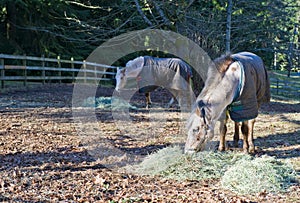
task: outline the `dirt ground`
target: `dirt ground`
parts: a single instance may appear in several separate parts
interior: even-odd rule
[[[123,123],[115,123],[115,117],[110,111],[98,109],[95,113],[96,120],[91,119],[86,123],[88,127],[82,127],[83,123],[79,120],[74,119],[72,112],[72,105],[73,85],[50,85],[0,90],[0,201],[5,202],[225,202],[300,202],[300,184],[290,187],[287,193],[273,194],[265,192],[246,196],[242,196],[220,189],[218,182],[214,180],[203,182],[189,180],[185,181],[170,180],[159,177],[140,176],[119,170],[123,166],[138,162],[143,156],[171,144],[184,144],[185,136],[183,129],[185,116],[175,106],[169,109],[162,108],[171,95],[160,89],[152,94],[154,104],[152,109],[130,110],[129,114],[130,122]],[[284,160],[290,160],[300,177],[300,101],[289,101],[277,99],[272,99],[271,103],[262,107],[255,128],[255,143],[257,147],[256,157],[266,154]],[[97,135],[105,136],[104,144],[96,145],[87,138],[85,129],[91,130]],[[131,104],[140,107],[144,106],[144,95],[136,94],[131,100]],[[100,87],[97,92],[97,96],[112,96],[113,88]],[[233,123],[230,123],[228,140],[232,140]],[[113,161],[104,152],[111,153],[115,152]],[[121,161],[114,165],[116,157]]]

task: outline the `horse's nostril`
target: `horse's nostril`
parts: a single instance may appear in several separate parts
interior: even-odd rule
[[[186,154],[194,154],[196,151],[192,149],[185,149],[184,152]]]

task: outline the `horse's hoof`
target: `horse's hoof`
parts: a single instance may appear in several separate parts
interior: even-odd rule
[[[243,148],[243,153],[245,154],[249,154],[249,152],[247,148]]]
[[[255,148],[253,147],[249,147],[249,151],[248,149],[249,154],[255,154]]]

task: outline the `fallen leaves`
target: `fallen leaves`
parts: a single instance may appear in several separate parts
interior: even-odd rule
[[[100,162],[104,160],[96,160],[83,145],[72,120],[71,102],[72,96],[72,86],[46,85],[41,88],[37,88],[1,95],[0,102],[5,102],[0,111],[0,201],[13,202],[147,202],[244,202],[257,201],[282,202],[288,199],[296,201],[300,193],[300,189],[298,185],[292,188],[290,192],[284,195],[262,194],[256,197],[238,196],[228,191],[221,190],[215,182],[183,181],[168,180],[157,177],[139,176],[107,168]],[[131,127],[132,134],[125,135],[112,123],[112,117],[109,112],[97,110],[97,118],[99,122],[98,130],[103,130],[118,148],[124,148],[127,152],[145,155],[161,148],[167,144],[176,141],[175,137],[179,132],[180,118],[178,112],[166,112],[167,117],[164,121],[163,130],[158,131],[158,125],[152,125],[153,118],[144,112],[130,112],[133,119]],[[259,131],[267,134],[268,120],[272,118],[278,121],[272,128],[280,133],[280,126],[285,125],[283,129],[289,133],[295,132],[295,123],[284,120],[284,123],[280,123],[284,117],[274,117],[274,115],[263,115],[256,125]],[[263,149],[268,153],[272,153],[272,149],[276,149],[275,155],[282,152],[293,155],[293,161],[299,163],[299,157],[295,151],[296,136],[292,139],[287,135],[282,145],[290,145],[287,152],[280,144],[281,151],[272,146],[273,142],[269,142],[264,138],[259,140]],[[109,96],[113,90],[108,88],[100,88],[100,93],[105,96]],[[144,103],[144,95],[135,95],[134,100],[140,103]],[[289,119],[296,120],[298,114],[294,113]],[[153,135],[147,137],[149,129]],[[276,111],[276,102],[272,108]],[[154,92],[153,97],[160,94]],[[144,137],[149,139],[143,142]]]

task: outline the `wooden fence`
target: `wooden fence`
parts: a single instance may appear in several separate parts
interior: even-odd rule
[[[12,55],[0,54],[0,74],[1,88],[5,88],[5,82],[12,81],[22,81],[25,87],[29,81],[33,81],[40,82],[44,84],[50,82],[70,82],[81,81],[85,83],[96,82],[94,83],[99,83],[99,81],[106,81],[111,80],[115,74],[114,70],[116,67],[100,64],[83,61],[74,61],[72,57],[70,60],[59,59],[61,57],[53,58],[38,57],[26,56],[18,56]]]
[[[26,86],[28,82],[32,81],[39,82],[44,84],[54,82],[58,83],[67,82],[76,82],[90,83],[92,82],[97,84],[101,81],[109,81],[113,79],[115,74],[115,67],[111,66],[83,61],[75,61],[72,59],[68,60],[60,59],[60,57],[54,58],[37,57],[27,56],[20,56],[0,54],[0,76],[1,88],[5,88],[5,82],[12,81],[21,81]],[[295,98],[300,98],[300,76],[292,76],[289,78],[282,74],[274,72],[270,72],[271,91],[273,95],[278,95]]]
[[[300,77],[298,76],[294,76],[288,77],[285,75],[279,73],[273,72],[270,75],[270,81],[271,91],[272,95],[284,96],[285,97],[297,99],[300,99]]]

